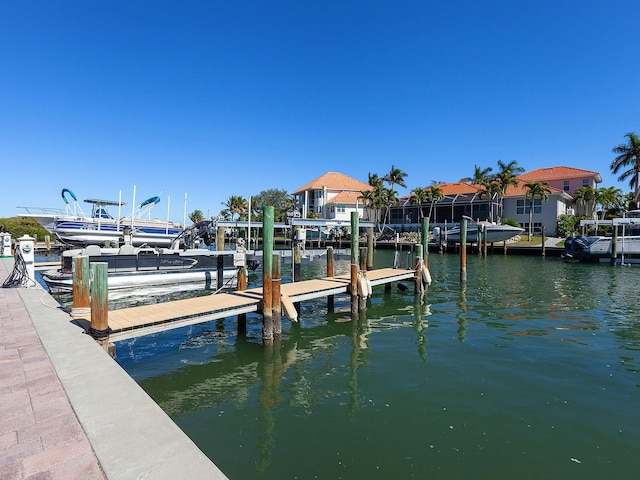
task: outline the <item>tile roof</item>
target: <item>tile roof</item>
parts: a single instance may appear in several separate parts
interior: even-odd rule
[[[317,190],[325,188],[333,190],[349,190],[354,191],[369,190],[374,189],[370,185],[337,172],[327,172],[319,177],[293,192],[293,194],[298,194],[308,190]]]
[[[350,204],[354,204],[358,203],[363,204],[364,202],[360,197],[361,195],[359,191],[343,191],[339,193],[339,194],[327,201],[327,204],[333,203]]]
[[[556,167],[539,168],[518,176],[519,179],[526,182],[535,181],[547,181],[568,179],[575,178],[594,177],[597,179],[598,183],[602,181],[599,173],[592,171],[569,167],[563,166],[554,166]]]
[[[475,184],[470,184],[462,182],[455,182],[453,183],[446,183],[437,185],[445,196],[451,197],[457,195],[472,195],[480,192],[483,190],[483,186]],[[510,185],[505,193],[505,197],[516,196],[524,196],[527,192],[525,185],[529,181],[523,181],[520,178],[517,186]],[[551,193],[564,193],[563,190],[549,186],[548,187]],[[413,193],[401,199],[405,201],[409,200],[414,195]]]

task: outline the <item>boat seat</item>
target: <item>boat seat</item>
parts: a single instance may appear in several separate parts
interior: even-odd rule
[[[120,247],[118,253],[120,255],[132,255],[136,254],[136,250],[134,246],[129,244],[125,244]]]
[[[100,256],[101,254],[101,250],[100,246],[96,245],[89,245],[85,247],[84,251],[84,255],[89,256]]]

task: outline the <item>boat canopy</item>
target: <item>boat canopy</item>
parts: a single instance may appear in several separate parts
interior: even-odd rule
[[[126,202],[121,202],[112,200],[90,199],[85,199],[84,202],[96,205],[109,206],[122,206],[126,205]]]
[[[140,208],[144,207],[144,206],[152,204],[155,205],[159,203],[160,201],[160,197],[158,196],[154,196],[146,200],[140,204]]]

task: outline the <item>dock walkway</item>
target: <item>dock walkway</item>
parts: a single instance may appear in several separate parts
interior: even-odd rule
[[[118,341],[170,329],[217,319],[259,311],[262,298],[262,287],[239,292],[222,293],[195,298],[109,311],[110,341]],[[327,296],[349,292],[350,278],[349,274],[291,283],[281,284],[281,293],[295,303]],[[367,271],[367,276],[373,286],[415,278],[415,272],[411,270],[388,268]]]

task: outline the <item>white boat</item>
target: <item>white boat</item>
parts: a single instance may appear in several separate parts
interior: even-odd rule
[[[43,272],[42,277],[52,293],[71,292],[73,285],[73,276],[72,272],[74,258],[83,255],[89,257],[89,262],[105,262],[108,266],[108,290],[113,290],[144,287],[171,286],[208,283],[213,290],[218,287],[218,273],[222,271],[222,286],[231,288],[236,285],[237,268],[233,265],[236,251],[212,251],[205,249],[189,249],[185,250],[165,249],[127,245],[117,248],[102,248],[95,245],[91,245],[84,248],[67,250],[62,253],[61,267]]]
[[[504,224],[497,224],[489,222],[481,222],[469,221],[467,225],[467,230],[466,234],[468,243],[477,243],[478,239],[478,231],[482,232],[483,227],[486,228],[486,243],[503,242],[523,233],[525,229]],[[460,242],[460,224],[447,229],[442,233],[438,227],[434,228],[434,238],[438,244],[440,241],[440,236],[442,236],[442,240],[448,243]]]
[[[562,256],[565,261],[574,261],[592,263],[599,263],[640,264],[640,218],[633,217],[631,218],[617,218],[609,220],[584,220],[580,221],[581,228],[588,225],[607,226],[615,226],[618,230],[619,235],[614,238],[611,234],[603,235],[582,235],[566,238],[565,243],[565,248]],[[615,258],[614,255],[614,242],[615,244]]]
[[[122,217],[112,215],[106,208],[115,206],[119,209],[127,203],[118,201],[94,199],[88,199],[84,201],[92,206],[91,215],[86,215],[78,204],[76,195],[70,190],[66,188],[62,190],[62,197],[65,203],[65,210],[35,207],[17,207],[25,209],[27,213],[18,216],[33,218],[56,237],[61,243],[74,246],[97,245],[121,245],[128,242],[136,246],[146,245],[161,247],[169,247],[176,236],[182,232],[182,226],[173,222],[154,219],[150,218],[151,210],[161,201],[158,196],[151,197],[140,204],[130,215]],[[72,202],[67,199],[67,195],[71,198]]]

